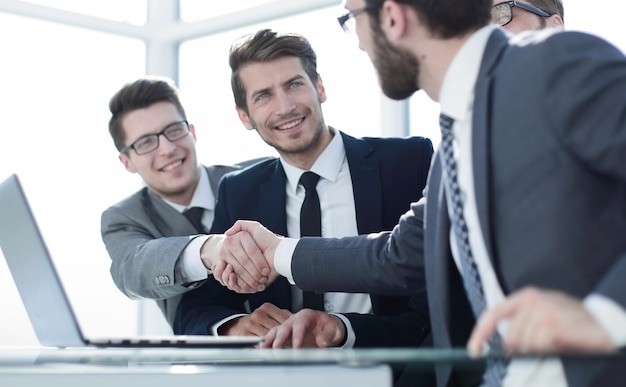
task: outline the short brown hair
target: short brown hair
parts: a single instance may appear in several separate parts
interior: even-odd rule
[[[563,5],[562,0],[525,0],[529,3],[544,11],[550,15],[554,15],[555,14],[560,16],[563,21],[564,19],[564,9]]]
[[[158,102],[168,102],[175,106],[183,119],[186,119],[186,115],[179,98],[178,91],[172,79],[164,77],[152,76],[148,76],[126,84],[110,99],[109,105],[109,109],[112,115],[109,122],[109,132],[114,142],[115,147],[119,152],[125,145],[126,135],[122,127],[121,122],[125,115],[136,110],[146,108]]]
[[[239,75],[240,68],[247,63],[254,62],[266,62],[289,56],[293,56],[299,58],[305,71],[314,85],[317,86],[318,75],[317,70],[317,60],[316,55],[308,40],[302,36],[297,34],[279,34],[268,29],[263,29],[254,34],[246,35],[234,42],[231,46],[229,54],[229,64],[231,68],[231,85],[236,106],[248,113],[245,87]]]

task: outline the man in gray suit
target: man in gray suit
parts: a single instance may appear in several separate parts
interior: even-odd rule
[[[111,274],[116,286],[131,299],[155,299],[170,325],[172,325],[179,300],[183,293],[200,285],[207,279],[208,273],[200,258],[201,242],[197,236],[210,228],[212,222],[218,183],[222,175],[240,167],[220,166],[201,167],[198,162],[195,145],[195,128],[187,122],[184,109],[179,99],[178,90],[170,79],[159,77],[145,77],[124,85],[110,100],[109,107],[112,114],[109,123],[109,131],[119,154],[119,159],[129,172],[138,173],[146,184],[144,188],[104,211],[101,220],[101,234],[111,259]],[[193,207],[203,209],[198,211],[201,225],[194,226],[189,218],[183,215],[183,211]]]
[[[226,246],[231,250],[230,265],[219,264],[214,273],[222,282],[239,291],[254,291],[260,278],[272,279],[259,272],[275,268],[305,290],[344,291],[409,292],[426,283],[435,347],[446,348],[466,345],[475,356],[486,346],[514,353],[561,353],[571,351],[612,352],[626,345],[626,179],[626,58],[618,49],[599,39],[582,33],[545,31],[511,39],[498,28],[490,26],[491,0],[346,0],[345,6],[349,13],[340,18],[340,23],[355,22],[361,48],[367,52],[376,68],[383,91],[391,98],[404,99],[420,88],[440,104],[443,141],[430,172],[425,198],[411,207],[391,233],[340,239],[303,238],[299,240],[276,237],[254,222],[240,222],[227,232]],[[569,357],[520,359],[490,358],[483,381],[492,385],[535,385],[609,386],[626,380],[623,358],[583,362]],[[439,386],[472,382],[467,374],[462,380],[454,366],[441,364],[436,371]],[[299,345],[298,326],[284,324],[269,334],[266,343],[291,337],[293,344]],[[252,236],[265,255],[252,254],[252,260],[238,253],[239,238],[247,241]]]

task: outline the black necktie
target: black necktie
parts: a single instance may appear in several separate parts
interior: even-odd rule
[[[202,218],[204,209],[200,207],[192,207],[183,211],[183,215],[189,220],[194,227],[198,233],[203,234],[207,233],[202,223]]]
[[[481,277],[474,259],[468,237],[468,230],[463,211],[463,199],[458,180],[458,172],[453,150],[453,140],[454,136],[452,131],[454,120],[446,115],[440,114],[440,125],[442,133],[441,153],[445,174],[446,192],[448,200],[451,225],[456,242],[465,290],[477,320],[486,308],[486,302]],[[500,386],[505,375],[507,362],[497,359],[487,359],[487,369],[483,377],[483,386]],[[504,354],[502,340],[500,334],[496,331],[489,341],[490,348],[494,353]]]
[[[305,197],[301,208],[300,217],[300,232],[301,236],[321,236],[321,214],[319,198],[317,193],[316,186],[321,176],[309,171],[302,174],[299,182],[305,187]],[[322,293],[317,293],[310,291],[303,291],[303,307],[318,310],[324,310],[324,297]]]

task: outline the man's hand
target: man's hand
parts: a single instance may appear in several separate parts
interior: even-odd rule
[[[220,253],[220,261],[212,265],[213,276],[222,284],[239,293],[252,293],[265,290],[266,287],[278,277],[273,264],[275,251],[281,238],[270,231],[258,222],[239,220],[226,232]]]
[[[248,315],[231,320],[218,329],[218,334],[231,336],[235,335],[240,336],[257,336],[262,337],[266,335],[270,329],[280,325],[292,315],[290,311],[284,309],[280,309],[271,303],[265,303]]]
[[[509,325],[503,338],[505,348],[509,354],[550,354],[568,352],[610,352],[617,349],[607,333],[583,306],[581,301],[559,292],[542,290],[534,288],[525,288],[509,296],[503,303],[487,310],[481,317],[474,329],[467,346],[470,355],[477,356],[483,354],[481,350],[496,329],[498,323],[503,320],[508,320]]]
[[[264,341],[260,345],[261,348],[277,348],[290,347],[294,348],[309,347],[317,347],[322,348],[338,346],[345,341],[346,333],[346,327],[340,318],[323,312],[309,309],[303,309],[290,317],[279,326],[272,328],[266,336]]]

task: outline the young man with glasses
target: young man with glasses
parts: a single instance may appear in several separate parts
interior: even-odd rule
[[[498,25],[510,32],[516,34],[524,31],[548,28],[562,28],[564,23],[564,12],[563,5],[561,0],[529,0],[525,2],[517,1],[510,1],[494,0],[491,12],[492,24]]]
[[[621,386],[626,378],[625,356],[615,353],[626,349],[626,168],[626,58],[620,50],[592,34],[544,31],[527,35],[523,40],[511,39],[499,28],[490,25],[492,0],[345,0],[345,8],[354,14],[365,7],[371,8],[355,17],[360,48],[367,52],[376,70],[385,95],[402,100],[420,89],[440,104],[442,141],[431,167],[424,199],[412,206],[392,232],[339,239],[315,238],[281,238],[253,222],[238,222],[227,234],[226,245],[237,246],[238,240],[252,235],[264,255],[249,258],[232,249],[227,265],[215,268],[214,277],[242,293],[255,290],[259,284],[243,280],[242,273],[265,284],[262,269],[274,269],[305,290],[381,291],[411,291],[426,286],[435,348],[466,347],[475,357],[490,349],[485,372],[461,375],[462,369],[454,364],[437,364],[438,386],[485,384],[491,386]],[[269,332],[263,345],[293,337],[297,346],[301,341],[299,327],[288,321]],[[584,359],[578,357],[582,352],[601,356]],[[531,356],[508,358],[505,353]],[[366,260],[369,270],[358,270]]]
[[[139,174],[146,186],[134,194],[104,211],[101,220],[101,234],[111,259],[111,274],[116,286],[131,299],[154,299],[171,326],[181,294],[199,285],[208,278],[208,273],[200,258],[201,242],[197,234],[204,233],[211,227],[218,183],[223,174],[238,169],[238,166],[200,166],[197,159],[195,127],[188,122],[176,88],[170,79],[159,77],[145,77],[123,86],[111,99],[109,105],[111,113],[109,132],[119,153],[119,160],[129,172]],[[182,213],[189,208],[196,208],[197,219],[189,218]]]

